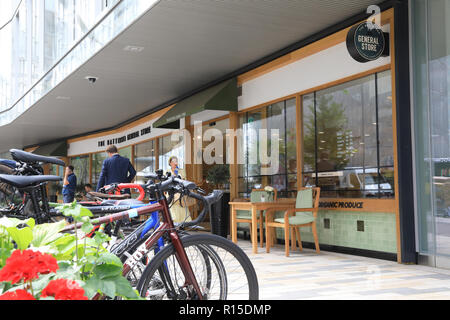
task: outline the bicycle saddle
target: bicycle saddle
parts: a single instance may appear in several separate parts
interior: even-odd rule
[[[120,206],[130,206],[144,204],[144,202],[136,199],[127,199],[129,200],[124,200],[116,201],[115,205]]]
[[[107,194],[96,192],[89,192],[89,195],[99,198],[104,199],[118,200],[122,200],[129,199],[131,196],[128,194],[115,195]]]
[[[58,176],[47,176],[43,175],[37,176],[26,176],[6,175],[2,175],[4,174],[0,175],[0,181],[4,182],[13,186],[17,188],[23,188],[31,186],[45,182],[55,181],[62,181],[62,178]]]
[[[35,163],[39,162],[53,164],[63,166],[65,166],[65,162],[59,159],[52,157],[48,157],[34,154],[20,150],[15,149],[11,149],[10,152],[14,160],[29,163]]]

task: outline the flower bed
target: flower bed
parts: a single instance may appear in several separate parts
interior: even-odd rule
[[[105,243],[110,240],[108,236],[101,232],[96,232],[94,237],[85,237],[93,228],[89,218],[93,214],[88,210],[74,203],[69,205],[64,205],[57,208],[67,217],[72,217],[75,223],[84,222],[80,234],[65,234],[61,233],[67,223],[63,221],[51,224],[35,225],[34,219],[22,220],[4,218],[0,219],[0,300],[80,300],[97,299],[101,297],[132,299],[140,299],[139,295],[122,275],[123,264],[118,257],[108,252],[105,247]]]

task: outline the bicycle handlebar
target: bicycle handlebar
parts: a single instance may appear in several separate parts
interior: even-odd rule
[[[211,206],[222,198],[224,192],[220,190],[215,190],[207,196],[203,196],[199,194],[191,192],[190,192],[186,195],[188,196],[203,202],[203,210],[195,220],[188,222],[181,223],[179,226],[182,228],[184,228],[192,226],[197,225],[204,220],[207,212],[211,213]]]
[[[166,192],[169,194],[168,203],[171,203],[174,197],[175,193],[179,193],[181,197],[182,196],[187,196],[203,202],[203,210],[195,220],[178,224],[179,227],[183,228],[192,226],[197,225],[204,220],[205,217],[208,212],[211,212],[211,206],[219,200],[220,200],[223,195],[223,191],[219,190],[215,190],[210,194],[206,196],[203,196],[197,193],[192,192],[193,190],[197,190],[200,192],[205,192],[197,187],[195,183],[193,182],[181,179],[175,176],[163,177],[159,174],[152,174],[148,176],[148,178],[161,180],[161,178],[165,180],[156,185],[154,184],[150,184],[147,186],[153,186],[157,188],[160,192]]]

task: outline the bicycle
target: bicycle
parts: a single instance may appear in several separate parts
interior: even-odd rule
[[[0,189],[4,199],[0,211],[0,215],[8,217],[21,219],[26,218],[34,218],[37,223],[54,222],[54,217],[50,209],[46,188],[47,182],[59,182],[63,179],[57,176],[47,176],[43,175],[43,169],[41,163],[53,164],[61,166],[65,166],[64,162],[56,158],[37,155],[20,150],[12,149],[10,151],[14,161],[1,159],[0,164],[0,171],[2,177],[0,180]]]
[[[93,219],[91,223],[95,225],[160,212],[160,220],[159,224],[143,243],[136,248],[138,242],[125,240],[118,244],[127,254],[124,264],[123,275],[129,278],[130,273],[146,257],[152,257],[146,265],[140,265],[139,274],[133,278],[142,297],[149,299],[181,299],[185,300],[224,299],[247,299],[254,300],[258,299],[259,293],[257,276],[252,264],[244,252],[236,245],[230,241],[216,235],[204,234],[192,235],[182,231],[189,227],[193,227],[200,223],[211,209],[211,205],[218,200],[223,192],[217,190],[207,196],[203,196],[193,191],[198,189],[194,183],[174,177],[164,177],[160,174],[147,176],[151,179],[145,187],[150,196],[150,201],[157,202],[144,207],[129,210]],[[200,201],[203,205],[203,209],[197,218],[193,221],[175,225],[171,217],[168,203],[170,203],[176,193],[180,193],[180,198],[188,196]],[[161,244],[161,238],[164,242],[164,247],[160,251],[153,255],[155,247]],[[82,226],[79,224],[75,226],[67,226],[64,231],[71,231]],[[169,201],[165,195],[166,191],[169,195]],[[116,248],[116,252],[120,254],[120,250]],[[154,180],[161,181],[154,184]]]

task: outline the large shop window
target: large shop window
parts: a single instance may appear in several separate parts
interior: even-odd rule
[[[102,168],[103,162],[106,158],[107,156],[106,152],[100,152],[102,153],[97,153],[92,155],[92,184],[93,188],[96,188],[99,180]]]
[[[74,172],[77,177],[77,182],[79,186],[83,186],[88,183],[90,182],[90,176],[89,167],[90,169],[89,156],[87,155],[85,156],[74,157],[69,160],[71,164],[74,168]]]
[[[321,196],[328,197],[360,198],[369,197],[385,198],[394,196],[394,169],[393,146],[392,111],[391,76],[390,71],[386,71],[303,96],[303,185],[308,186],[321,186]]]
[[[252,190],[271,186],[277,189],[278,193],[278,197],[291,197],[295,196],[297,188],[296,129],[296,99],[290,99],[253,111],[248,112],[240,116],[240,127],[243,131],[243,144],[238,146],[243,153],[244,163],[239,165],[239,176],[238,181],[239,195],[242,197],[249,197]],[[271,154],[271,146],[272,129],[279,129],[279,165],[274,175],[266,175],[259,156],[261,147],[260,132],[267,132],[268,140],[267,152]],[[258,155],[256,162],[251,159],[252,154]],[[260,131],[260,129],[266,129],[266,131]]]
[[[207,124],[202,127],[204,136],[202,148],[205,157],[206,148],[215,142],[216,137],[219,133],[219,131],[222,136],[222,150],[215,150],[212,152],[208,151],[207,155],[213,158],[209,164],[203,159],[202,166],[202,177],[203,181],[207,181],[208,174],[210,170],[214,170],[219,166],[227,166],[227,148],[226,144],[227,134],[227,129],[229,129],[229,119],[228,119],[214,121]],[[204,138],[207,134],[208,139]],[[221,154],[218,153],[221,152]]]
[[[169,160],[171,156],[176,156],[178,159],[178,165],[180,169],[184,169],[184,151],[185,153],[184,146],[183,135],[169,135],[159,138],[159,169],[163,169],[165,173],[170,171]]]
[[[126,147],[119,149],[119,155],[128,159],[131,161],[132,161],[132,146],[128,146],[130,147]]]
[[[135,146],[135,152],[134,165],[137,172],[136,183],[145,184],[148,180],[143,178],[144,176],[155,172],[155,144],[154,140],[152,140],[147,142],[139,144]]]

